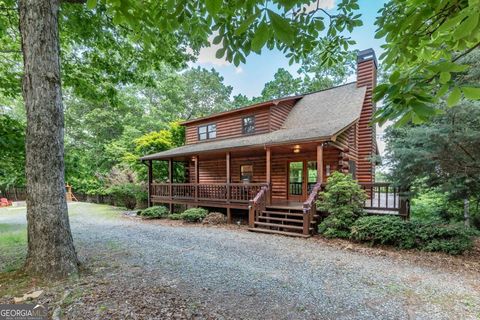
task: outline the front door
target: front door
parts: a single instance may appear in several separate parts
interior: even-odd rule
[[[316,182],[317,178],[317,166],[316,161],[292,161],[288,163],[288,200],[295,201],[304,201],[306,200],[311,189]]]
[[[288,165],[288,199],[295,201],[303,201],[304,197],[304,188],[305,174],[304,161],[291,161]]]

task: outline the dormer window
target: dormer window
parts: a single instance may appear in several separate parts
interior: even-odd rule
[[[207,124],[209,125],[199,126],[198,129],[198,138],[200,141],[203,140],[212,139],[216,138],[216,124]]]
[[[249,116],[242,118],[242,130],[244,134],[248,134],[256,132],[255,131],[255,116],[251,115],[253,116]]]

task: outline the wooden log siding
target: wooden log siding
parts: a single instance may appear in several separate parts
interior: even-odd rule
[[[373,143],[375,138],[375,129],[370,124],[375,108],[372,99],[372,91],[376,84],[376,66],[374,60],[367,60],[358,63],[357,78],[357,87],[367,87],[366,94],[361,113],[360,119],[358,125],[358,153],[357,176],[359,182],[369,183],[374,181],[374,168],[369,158],[375,153],[375,144]]]
[[[269,120],[270,116],[268,107],[262,107],[264,108],[253,111],[238,112],[238,114],[215,118],[203,121],[186,126],[186,144],[202,143],[198,141],[198,126],[214,123],[216,124],[216,139],[202,141],[202,142],[243,136],[242,126],[243,122],[242,119],[247,116],[255,115],[255,134],[260,134],[269,132]]]
[[[354,123],[348,131],[348,136],[349,154],[350,160],[358,161],[358,123]]]
[[[280,129],[284,122],[288,116],[294,105],[294,102],[287,102],[274,106],[270,107],[270,131],[274,131]]]
[[[233,115],[227,115],[220,117],[194,123],[186,126],[186,144],[198,143],[198,126],[206,125],[212,123],[216,124],[217,135],[216,140],[243,136],[242,125],[243,124],[242,119],[247,116],[255,115],[255,130],[254,134],[260,134],[269,132],[280,129],[295,103],[294,101],[285,101],[270,107],[265,106],[255,110],[246,110]],[[208,142],[213,140],[204,140]]]

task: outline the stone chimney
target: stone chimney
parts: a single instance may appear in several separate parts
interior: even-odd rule
[[[370,124],[376,108],[372,98],[372,94],[377,82],[377,60],[373,49],[367,49],[358,52],[357,59],[357,87],[366,87],[366,95],[364,100],[360,118],[357,126],[358,148],[358,162],[356,170],[357,181],[366,183],[375,182],[375,165],[371,160],[372,156],[375,156],[377,152],[376,135],[375,126]]]

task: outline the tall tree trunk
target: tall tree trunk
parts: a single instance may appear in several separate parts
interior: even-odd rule
[[[61,278],[78,271],[78,262],[70,229],[66,199],[64,177],[64,121],[61,90],[60,74],[58,20],[59,0],[19,0],[20,26],[24,64],[23,95],[25,103],[27,119],[26,144],[27,211],[28,231],[28,252],[25,269],[28,273],[46,278]]]
[[[464,198],[464,223],[467,228],[470,227],[470,212],[469,208],[470,206],[470,202],[468,198]]]

